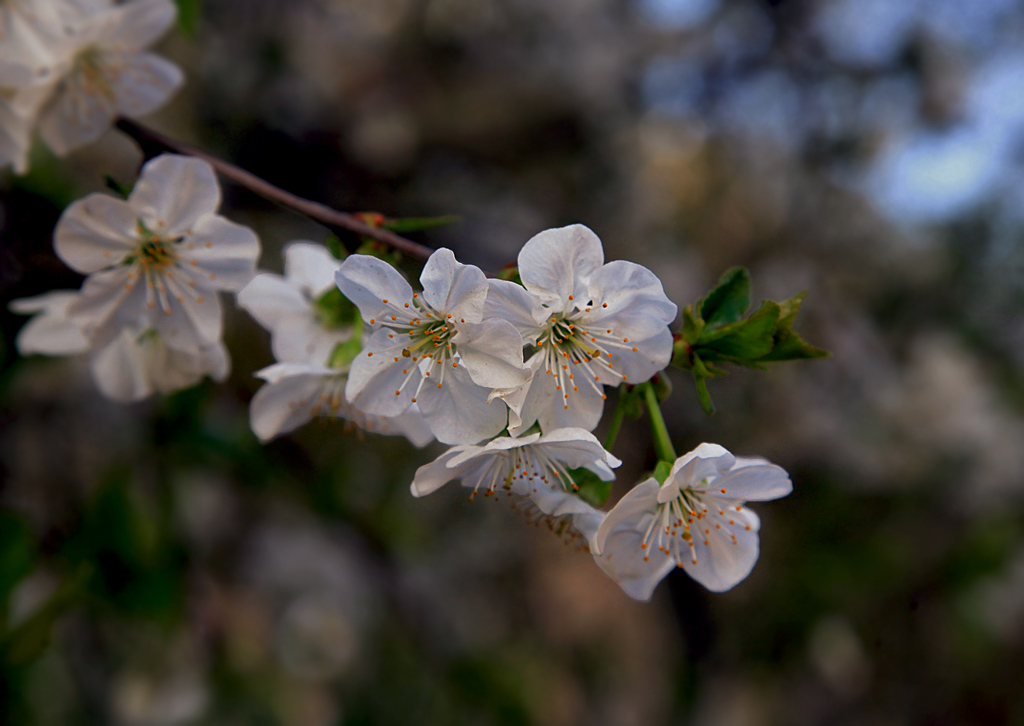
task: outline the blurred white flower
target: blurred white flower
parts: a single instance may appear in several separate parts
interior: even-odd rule
[[[433,436],[415,405],[395,417],[383,417],[364,414],[353,407],[345,398],[346,370],[305,363],[282,362],[263,369],[255,374],[267,382],[253,397],[250,407],[250,421],[253,431],[264,442],[291,431],[318,417],[345,419],[365,430],[378,433],[404,436],[420,448],[433,440]]]
[[[334,283],[334,275],[341,263],[323,246],[305,242],[294,242],[285,249],[285,273],[283,277],[272,273],[260,273],[240,291],[237,298],[239,305],[249,312],[272,335],[271,344],[275,358],[280,362],[295,362],[327,365],[336,346],[352,337],[352,329],[331,318],[337,306],[325,303],[345,301],[324,300],[324,295],[342,297]]]
[[[425,291],[416,294],[398,271],[383,261],[363,254],[347,257],[335,277],[339,288],[359,308],[362,318],[376,329],[352,365],[345,394],[355,407],[369,414],[390,417],[403,413],[412,403],[417,403],[436,437],[446,444],[472,443],[494,436],[507,425],[507,407],[502,403],[488,404],[490,390],[520,387],[530,377],[523,365],[521,335],[506,320],[484,319],[484,304],[489,287],[480,268],[458,263],[449,249],[439,249],[428,259],[420,279]]]
[[[68,314],[77,321],[95,348],[103,347],[119,335],[123,328],[155,330],[165,345],[194,354],[220,341],[222,329],[221,310],[216,294],[218,290],[238,291],[253,277],[260,242],[251,230],[214,213],[220,202],[220,190],[212,168],[205,161],[185,156],[163,155],[147,163],[127,201],[95,193],[70,205],[59,220],[53,236],[57,255],[76,271],[88,274],[79,299],[68,307]]]
[[[640,483],[618,502],[601,523],[592,542],[596,561],[631,597],[647,601],[660,580],[676,566],[682,567],[693,578],[712,591],[726,591],[749,575],[757,559],[759,518],[742,503],[775,499],[789,494],[792,486],[786,471],[760,458],[737,458],[720,446],[706,443],[676,460],[663,486],[653,478]]]
[[[580,428],[564,428],[544,434],[534,433],[519,438],[499,437],[482,446],[455,446],[434,461],[417,469],[411,487],[414,496],[421,497],[433,492],[448,482],[459,479],[464,487],[472,489],[471,500],[481,488],[485,496],[503,493],[530,498],[544,514],[554,516],[577,513],[576,502],[583,502],[577,496],[564,496],[577,487],[569,470],[584,467],[606,482],[615,479],[611,469],[621,465],[621,461],[605,450],[592,434]]]
[[[183,76],[177,66],[145,50],[163,35],[174,22],[178,8],[171,0],[133,0],[124,4],[110,5],[103,3],[64,3],[64,18],[78,15],[78,22],[71,24],[69,31],[57,44],[54,53],[57,59],[49,81],[48,98],[40,112],[39,127],[43,139],[54,152],[61,155],[99,138],[118,115],[133,117],[149,114],[164,104],[183,82]]]
[[[490,280],[485,317],[509,320],[520,331],[525,342],[538,348],[526,364],[535,373],[527,390],[504,391],[500,394],[517,413],[521,410],[521,426],[527,428],[538,420],[544,432],[566,426],[593,430],[603,413],[604,386],[644,382],[670,363],[673,336],[668,328],[678,309],[666,296],[659,278],[644,267],[624,260],[605,263],[600,239],[586,226],[576,225],[540,232],[523,246],[517,259],[523,286],[504,280]]]
[[[91,351],[90,368],[95,384],[106,397],[123,402],[139,401],[157,392],[167,394],[195,385],[206,375],[220,382],[225,379],[230,369],[228,353],[220,342],[206,346],[195,352],[176,350],[165,345],[156,331],[135,326],[128,326],[106,345]],[[20,355],[38,354],[56,356],[75,355],[90,351],[89,341],[76,321],[67,312],[81,293],[70,291],[54,291],[40,296],[15,300],[10,303],[10,309],[18,313],[35,315],[20,331],[15,342]]]

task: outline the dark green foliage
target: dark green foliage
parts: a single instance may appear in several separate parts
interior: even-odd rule
[[[717,286],[694,306],[688,305],[683,310],[683,327],[676,340],[672,364],[693,374],[702,408],[710,415],[715,411],[705,380],[727,373],[719,366],[725,363],[760,369],[766,363],[827,357],[830,353],[805,342],[792,328],[806,292],[782,302],[764,301],[750,316],[744,317],[750,305],[750,275],[744,268],[732,268],[721,277]]]

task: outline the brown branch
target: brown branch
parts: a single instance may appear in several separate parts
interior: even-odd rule
[[[248,171],[190,145],[170,138],[121,117],[117,122],[117,127],[136,141],[147,158],[166,151],[197,157],[209,163],[222,176],[273,202],[292,209],[331,228],[340,229],[376,240],[410,256],[424,261],[433,253],[433,249],[412,241],[385,229],[368,225],[354,215],[336,210],[325,205],[299,197],[272,184]]]

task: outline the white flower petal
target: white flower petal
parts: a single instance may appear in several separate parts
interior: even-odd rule
[[[181,254],[183,261],[194,267],[206,277],[204,284],[210,289],[237,291],[246,285],[253,277],[260,252],[259,239],[250,228],[230,221],[222,216],[210,214],[197,219],[193,224],[191,233],[186,236],[185,250]]]
[[[83,79],[81,71],[74,71],[58,84],[49,101],[41,111],[39,127],[41,137],[56,155],[64,156],[74,149],[97,140],[109,129],[117,113],[112,93],[107,89],[99,89],[92,81]]]
[[[606,540],[614,529],[619,528],[628,529],[643,516],[654,511],[657,506],[660,486],[655,478],[650,478],[638,484],[619,500],[602,522],[594,539],[593,548],[596,553],[604,552]],[[636,549],[640,549],[638,541]]]
[[[145,355],[141,347],[135,343],[135,335],[127,329],[121,329],[117,336],[92,356],[90,363],[90,367],[94,381],[101,392],[107,397],[120,402],[128,402],[139,401],[153,394],[154,390],[145,371]]]
[[[792,483],[787,472],[782,468],[763,460],[754,460],[738,458],[734,468],[716,478],[713,487],[727,490],[724,496],[744,501],[766,501],[786,496],[792,492]]]
[[[510,322],[521,334],[525,344],[534,345],[543,329],[542,324],[548,319],[548,312],[541,304],[538,298],[520,285],[504,280],[489,279],[488,284],[488,293],[485,306],[484,319],[501,319]]]
[[[335,276],[335,282],[343,294],[358,307],[363,318],[368,322],[384,318],[385,314],[390,315],[390,307],[382,301],[387,300],[392,304],[412,303],[413,290],[409,284],[394,267],[379,259],[368,255],[351,255],[342,263]]]
[[[79,325],[94,348],[104,347],[114,339],[124,327],[137,325],[145,314],[146,282],[133,281],[130,276],[132,270],[124,265],[107,270],[99,271],[88,276],[84,282],[79,295],[67,308],[67,314],[75,324]]]
[[[128,204],[155,234],[172,237],[186,234],[204,215],[212,215],[220,205],[221,193],[213,168],[206,162],[194,157],[172,154],[163,154],[146,163],[142,168],[139,179],[128,198]]]
[[[78,354],[87,350],[89,346],[88,342],[80,327],[67,316],[67,308],[78,296],[78,292],[68,291],[55,291],[34,297],[12,300],[8,308],[18,314],[37,314],[24,325],[18,333],[15,343],[20,354],[24,356],[35,354],[58,356]]]
[[[196,351],[209,345],[219,342],[222,336],[222,316],[220,302],[215,294],[192,297],[186,289],[176,280],[168,280],[168,294],[169,306],[165,311],[159,304],[146,308],[151,326],[159,332],[168,346],[187,351]]]
[[[433,433],[440,442],[450,444],[462,444],[472,443],[495,436],[507,425],[507,409],[503,402],[497,401],[487,404],[487,390],[475,384],[463,367],[449,369],[445,374],[442,387],[436,387],[432,380],[428,379],[418,400],[418,405]]]
[[[80,273],[91,273],[117,263],[137,244],[137,218],[131,207],[125,202],[103,194],[94,193],[69,205],[59,219],[54,231],[54,247],[57,254],[68,266]]]
[[[467,323],[459,326],[459,331],[452,340],[471,378],[479,385],[489,388],[507,389],[524,385],[531,378],[531,371],[524,366],[522,337],[512,324],[504,320],[491,319],[477,324]]]
[[[325,247],[309,242],[292,242],[284,251],[285,267],[285,276],[290,284],[301,290],[308,292],[311,298],[317,298],[334,286],[334,277],[341,264]]]
[[[659,582],[677,566],[675,560],[659,552],[646,555],[646,550],[642,549],[642,532],[632,529],[617,529],[605,536],[603,552],[593,555],[596,563],[607,574],[632,598],[639,601],[648,601]],[[607,517],[599,526],[604,527]]]
[[[349,372],[345,395],[355,408],[367,414],[388,417],[396,416],[406,411],[416,395],[422,376],[416,363],[402,356],[404,342],[396,343],[388,337],[388,330],[378,330],[370,336],[363,349],[352,362]],[[422,390],[432,390],[435,386],[428,380]],[[395,394],[400,389],[400,395]]]
[[[684,488],[694,486],[700,486],[701,481],[706,478],[712,478],[731,468],[735,462],[735,457],[725,448],[716,444],[702,443],[692,451],[678,458],[673,465],[666,481],[666,486],[675,485]],[[666,497],[662,497],[662,501],[666,501]]]
[[[571,381],[578,390],[569,391],[569,399],[567,404],[563,396],[563,391],[557,389],[558,383],[554,376],[538,371],[534,376],[521,413],[523,426],[529,426],[535,421],[539,422],[543,431],[547,432],[561,428],[580,428],[592,431],[600,421],[604,406],[603,394],[585,381]]]
[[[140,50],[148,47],[165,34],[174,22],[177,15],[177,6],[170,0],[135,0],[110,9],[110,19],[101,40],[112,45],[119,45],[131,50]]]
[[[250,426],[261,441],[265,442],[277,436],[294,430],[313,418],[313,410],[312,403],[323,384],[324,376],[313,373],[288,374],[286,370],[275,372],[282,375],[270,375],[267,383],[256,392],[250,404]],[[263,375],[270,369],[265,369],[256,375]]]
[[[288,361],[307,362],[320,365],[326,365],[337,345],[352,338],[351,328],[328,330],[308,313],[302,316],[293,316],[279,324],[274,330],[272,341],[272,350],[276,359],[280,361]]]
[[[459,263],[450,249],[442,248],[432,253],[425,265],[420,277],[425,301],[437,311],[450,314],[457,320],[469,323],[481,322],[488,291],[488,283],[482,271],[477,267]]]
[[[600,240],[589,228],[579,224],[543,231],[529,240],[519,253],[518,262],[520,276],[526,288],[538,296],[541,302],[561,312],[567,305],[571,295],[579,303],[586,302],[587,286],[591,274],[604,263],[603,249]]]
[[[584,467],[591,471],[605,481],[611,481],[616,477],[610,469],[620,467],[622,462],[604,448],[600,441],[591,433],[581,428],[568,427],[554,430],[544,434],[537,443],[557,450],[559,459],[563,461],[568,469]]]
[[[666,296],[660,279],[645,267],[626,261],[613,261],[600,268],[591,276],[588,288],[588,297],[593,303],[593,311],[586,319],[588,324],[598,328],[611,328],[632,339],[643,340],[659,333],[675,319],[678,307]]]
[[[757,560],[759,552],[757,529],[752,526],[750,530],[738,529],[735,533],[736,540],[735,545],[725,530],[712,529],[695,534],[693,539],[697,564],[687,557],[682,558],[682,566],[688,574],[709,590],[716,592],[729,590],[748,576]],[[745,511],[730,513],[736,520],[742,523],[745,519]]]
[[[176,65],[158,56],[148,53],[107,53],[104,59],[103,74],[114,95],[114,103],[119,113],[129,117],[144,116],[163,106],[184,82],[184,75]]]
[[[453,467],[449,466],[452,460],[468,449],[474,450],[480,447],[473,447],[457,446],[450,449],[433,461],[418,468],[413,478],[411,489],[413,496],[422,497],[432,493],[451,481],[461,478],[467,469],[476,464],[472,461],[468,464]]]
[[[309,303],[296,288],[280,276],[272,273],[262,273],[255,276],[237,295],[237,302],[244,309],[263,327],[270,331],[274,331],[275,327],[284,321],[295,317],[304,316],[309,313]]]

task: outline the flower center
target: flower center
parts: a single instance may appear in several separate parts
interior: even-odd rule
[[[694,565],[698,564],[696,544],[701,541],[705,547],[710,547],[712,534],[725,534],[733,546],[739,544],[735,532],[742,530],[750,531],[751,526],[741,514],[742,506],[721,501],[707,490],[688,489],[682,489],[675,499],[659,504],[639,545],[644,552],[644,562],[649,561],[650,551],[654,547],[665,555],[673,558],[681,567],[684,551]]]
[[[604,399],[603,385],[616,385],[627,380],[627,376],[615,369],[614,351],[628,349],[639,350],[629,344],[628,337],[619,339],[610,328],[600,329],[587,323],[587,318],[592,308],[588,306],[581,311],[570,313],[555,313],[549,319],[537,343],[545,355],[545,373],[554,377],[557,391],[561,392],[565,411],[570,408],[571,394],[579,391],[580,379]]]
[[[101,95],[110,99],[114,99],[114,91],[103,72],[102,55],[100,50],[95,46],[89,46],[78,54],[74,62],[73,76],[79,83],[83,91],[89,95]]]
[[[553,490],[557,488],[579,490],[563,463],[549,455],[543,446],[523,446],[493,455],[486,468],[477,479],[468,500],[473,501],[478,491],[483,488],[485,498],[494,495],[499,488],[511,494],[518,493],[527,496],[538,491],[539,487],[546,486]],[[529,488],[529,492],[512,492],[514,484],[522,484]]]

